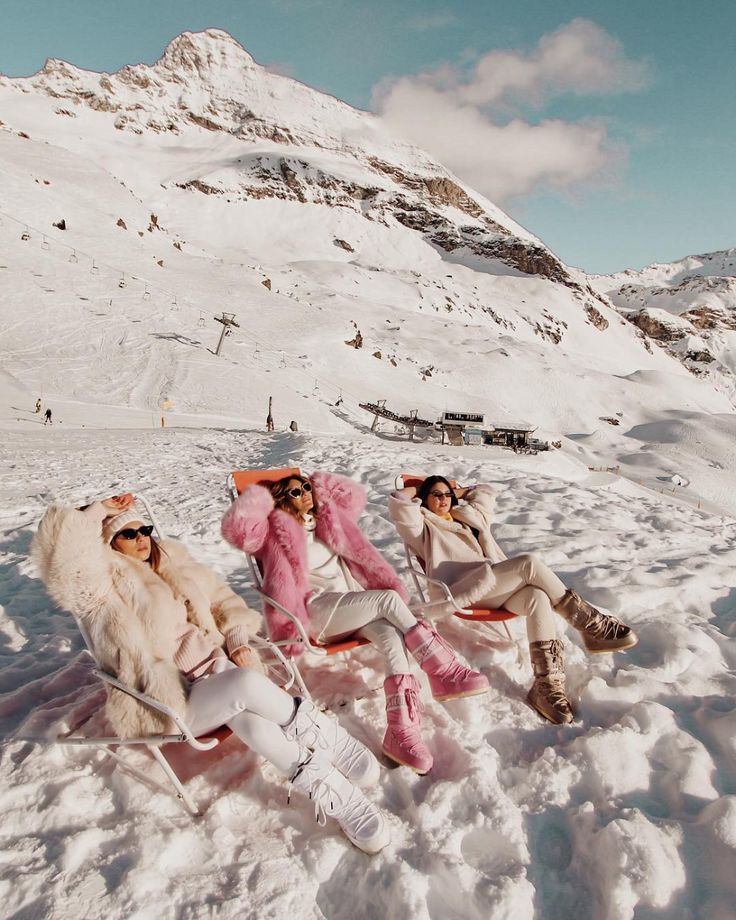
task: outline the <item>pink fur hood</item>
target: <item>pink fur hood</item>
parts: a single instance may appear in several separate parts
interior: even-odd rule
[[[246,488],[223,517],[222,534],[229,543],[256,558],[262,571],[265,593],[287,609],[309,629],[307,602],[310,594],[306,533],[295,518],[275,507],[270,491],[264,487],[256,485]],[[367,590],[392,589],[408,600],[406,588],[397,573],[360,531],[356,522],[366,503],[366,491],[361,485],[346,477],[319,471],[311,477],[319,509],[315,536],[345,561],[353,577]],[[292,623],[279,611],[267,603],[265,614],[271,638],[275,641],[296,637],[296,632]],[[300,644],[283,649],[286,653],[297,654],[302,650]]]

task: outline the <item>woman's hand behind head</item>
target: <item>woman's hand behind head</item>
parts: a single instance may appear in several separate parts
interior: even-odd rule
[[[109,516],[113,516],[123,512],[134,503],[134,496],[130,493],[124,493],[124,494],[112,496],[101,501],[101,504],[111,511]]]

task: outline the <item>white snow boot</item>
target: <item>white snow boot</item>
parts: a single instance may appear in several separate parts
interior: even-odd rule
[[[289,789],[296,788],[313,802],[318,823],[324,827],[328,816],[334,817],[349,840],[358,848],[369,854],[377,853],[390,842],[390,830],[382,812],[327,759],[322,751],[315,751],[307,754],[305,759],[298,765],[290,780]]]
[[[312,750],[322,752],[328,761],[336,766],[339,771],[355,785],[362,789],[368,789],[376,785],[380,776],[380,766],[376,758],[367,747],[348,733],[340,724],[335,717],[321,711],[309,700],[297,698],[295,715],[291,723],[283,729],[287,737]]]

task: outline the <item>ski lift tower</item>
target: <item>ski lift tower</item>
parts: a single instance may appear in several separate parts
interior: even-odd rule
[[[235,314],[231,313],[223,312],[221,317],[217,316],[214,317],[215,321],[221,323],[223,327],[215,353],[217,357],[220,355],[225,336],[229,334],[232,326],[239,328],[239,324],[235,320]]]

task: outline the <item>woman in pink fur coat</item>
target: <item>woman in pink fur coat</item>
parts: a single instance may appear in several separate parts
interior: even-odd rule
[[[409,672],[408,650],[428,675],[434,698],[444,700],[487,692],[488,679],[464,666],[427,621],[417,619],[406,604],[408,593],[394,569],[387,563],[359,529],[356,522],[366,504],[366,494],[362,486],[345,477],[320,471],[310,478],[290,475],[267,488],[259,485],[248,487],[225,515],[221,529],[228,542],[259,559],[266,593],[300,620],[312,638],[319,642],[331,642],[354,636],[367,637],[386,657],[388,675],[384,682],[388,724],[382,751],[394,761],[426,774],[434,761],[422,738],[417,679]],[[270,636],[275,642],[299,638],[292,621],[268,604],[265,611]],[[303,648],[297,643],[285,647],[288,653],[299,654]]]

